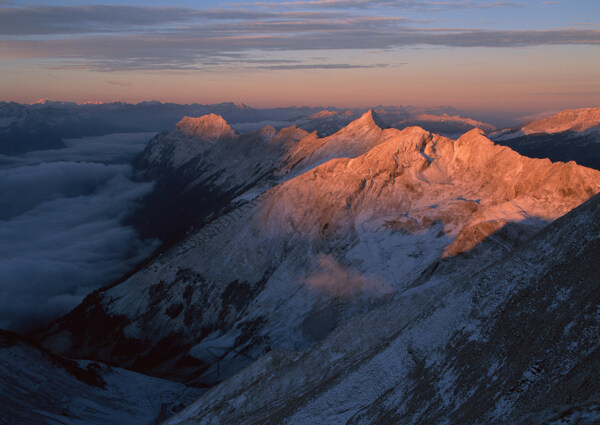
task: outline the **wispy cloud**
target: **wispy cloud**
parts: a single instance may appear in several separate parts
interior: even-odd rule
[[[117,81],[111,80],[105,80],[105,83],[112,85],[119,86],[127,87],[131,87],[132,85],[132,83],[128,82]]]
[[[510,1],[476,1],[472,0],[452,1],[384,0],[298,0],[300,1],[278,2],[269,2],[267,1],[250,3],[254,6],[263,6],[287,8],[310,8],[333,9],[344,9],[353,8],[357,9],[374,8],[390,8],[401,9],[424,10],[463,9],[469,8],[482,9],[486,9],[504,7],[518,7],[523,6],[519,3]],[[249,3],[241,3],[239,5],[247,6]]]
[[[352,64],[297,64],[295,65],[267,65],[263,66],[255,67],[257,69],[280,70],[298,70],[321,69],[360,69],[381,68],[385,68],[391,66],[388,64],[358,65]]]
[[[264,10],[240,9],[217,9],[201,10],[182,8],[148,7],[107,5],[90,5],[88,6],[37,6],[21,8],[9,7],[0,8],[0,35],[22,36],[27,35],[50,35],[100,33],[136,33],[142,31],[152,33],[185,30],[185,25],[203,26],[210,23],[233,21],[252,22],[259,24],[263,22],[275,23],[279,20],[304,20],[327,19],[332,17],[332,13],[324,11],[287,11],[271,12]]]
[[[371,51],[424,45],[451,47],[514,47],[548,45],[600,44],[600,32],[595,28],[534,30],[489,30],[481,28],[433,28],[428,24],[392,14],[363,13],[358,6],[431,7],[509,7],[513,2],[433,1],[399,1],[365,0],[349,2],[345,0],[318,0],[284,3],[275,8],[195,9],[122,6],[96,6],[0,8],[0,54],[5,58],[43,58],[61,61],[49,66],[54,69],[92,69],[100,71],[143,70],[198,70],[213,71],[221,67],[253,67],[251,60],[264,60],[265,51],[284,60],[300,51],[334,50],[339,51],[356,50]],[[346,61],[316,66],[306,62],[293,64],[267,59],[262,69],[271,70],[364,67],[380,67],[381,63],[353,65]],[[353,10],[319,10],[342,8],[345,3],[355,4]],[[318,10],[300,10],[304,6]]]

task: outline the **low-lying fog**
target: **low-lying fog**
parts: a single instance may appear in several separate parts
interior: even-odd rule
[[[67,148],[33,152],[19,156],[0,156],[0,276],[0,328],[24,332],[52,321],[72,309],[92,290],[110,283],[151,253],[158,245],[158,241],[141,241],[133,228],[122,224],[123,218],[135,208],[136,201],[152,190],[152,183],[132,182],[130,161],[144,148],[154,133],[116,134],[90,138],[66,140]]]

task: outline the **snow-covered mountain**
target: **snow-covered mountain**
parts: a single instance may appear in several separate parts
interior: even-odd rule
[[[236,424],[374,424],[389,423],[416,424],[432,423],[459,424],[597,424],[600,420],[600,340],[598,259],[600,255],[600,195],[556,221],[535,237],[495,264],[479,272],[433,286],[417,288],[398,297],[396,301],[350,320],[306,352],[299,353],[283,350],[273,350],[242,371],[207,392],[195,403],[168,421],[168,425],[221,423]]]
[[[551,134],[569,131],[581,132],[587,130],[592,127],[600,125],[600,107],[595,108],[588,108],[562,111],[549,117],[543,118],[529,123],[523,126],[521,130],[525,135],[542,133]]]
[[[0,120],[0,128],[0,154],[9,155],[20,154],[36,150],[59,149],[66,147],[55,127],[50,124],[41,117],[34,113],[24,112],[16,116],[10,116]]]
[[[391,127],[401,129],[413,126],[418,126],[428,131],[448,137],[457,137],[474,128],[478,128],[487,133],[492,133],[497,129],[493,125],[458,115],[458,111],[451,109],[456,115],[446,113],[444,108],[427,109],[423,108],[399,107],[378,107],[373,109],[381,121],[382,128]],[[356,110],[323,110],[317,113],[296,120],[295,123],[300,127],[309,131],[316,131],[322,136],[329,136],[364,114],[364,111]]]
[[[174,171],[189,161],[194,160],[197,156],[211,147],[218,141],[224,139],[231,139],[235,137],[235,133],[223,118],[217,115],[212,114],[196,118],[184,116],[175,126],[175,131],[160,135],[151,140],[148,146],[136,161],[138,168],[147,173],[149,168],[159,168]]]
[[[600,125],[600,107],[594,108],[587,108],[568,110],[562,111],[550,116],[535,120],[514,128],[506,129],[491,134],[491,137],[499,141],[508,140],[528,135],[551,134],[570,132],[581,133]]]
[[[583,108],[585,109],[568,110],[560,112],[549,117],[533,121],[516,128],[502,130],[491,134],[492,139],[516,150],[523,155],[541,158],[549,158],[554,161],[575,161],[579,164],[594,168],[600,169],[600,108]]]
[[[144,237],[157,237],[167,242],[178,241],[190,228],[199,226],[240,202],[252,199],[282,181],[335,157],[358,156],[379,143],[379,137],[385,125],[377,114],[369,110],[346,126],[328,137],[320,138],[316,131],[310,133],[294,125],[280,130],[267,126],[259,130],[240,134],[235,132],[223,118],[213,114],[196,118],[185,117],[175,126],[175,130],[157,135],[133,164],[140,178],[156,181],[155,191],[144,200],[144,207],[131,219],[131,223],[137,226]]]
[[[184,117],[176,124],[176,128],[186,137],[195,137],[214,143],[222,139],[231,138],[235,135],[235,132],[223,118],[213,113],[198,118],[188,117]]]
[[[526,158],[487,139],[477,128],[455,140],[432,134],[420,128],[382,129],[378,115],[370,111],[329,137],[321,138],[293,127],[278,132],[271,128],[245,135],[230,135],[225,124],[212,117],[228,135],[213,142],[185,133],[183,140],[175,133],[160,135],[143,155],[147,168],[156,162],[172,167],[173,150],[161,148],[182,143],[200,143],[200,153],[185,162],[176,161],[175,175],[185,177],[183,187],[207,188],[238,196],[233,209],[193,233],[124,282],[89,296],[78,308],[38,336],[46,348],[58,353],[93,359],[196,385],[214,385],[273,350],[304,350],[316,344],[346,320],[426,288],[434,288],[458,276],[476,272],[506,254],[555,219],[600,191],[600,172],[576,165]],[[151,154],[160,148],[160,156]]]
[[[233,206],[232,201],[249,190],[259,188],[259,193],[272,186],[268,181],[275,169],[279,167],[288,150],[310,134],[294,126],[277,130],[270,126],[244,134],[237,134],[222,117],[213,114],[196,118],[184,117],[172,132],[158,134],[134,162],[134,169],[139,178],[156,181],[155,190],[144,199],[142,208],[130,220],[145,237],[158,237],[169,245],[180,240],[191,228],[199,226]]]
[[[150,425],[167,418],[195,399],[202,391],[169,381],[150,377],[122,369],[86,361],[75,361],[53,355],[26,341],[18,335],[0,330],[0,424],[74,425],[93,424],[99,425],[132,423]]]
[[[258,130],[270,124],[278,130],[295,125],[310,132],[317,131],[321,137],[332,135],[368,110],[363,108],[352,109],[297,106],[259,109],[240,103],[229,102],[214,104],[179,104],[148,101],[132,104],[120,102],[85,102],[81,104],[43,99],[32,104],[20,104],[13,102],[0,102],[0,153],[10,154],[20,153],[45,147],[44,142],[51,137],[62,139],[97,136],[119,132],[160,132],[170,129],[185,116],[196,117],[212,114],[218,115],[242,132]],[[457,116],[465,113],[448,106],[430,108],[406,106],[379,106],[373,108],[388,125],[405,121],[399,128],[414,125],[419,125],[431,132],[456,135],[474,127],[459,121],[469,120]],[[39,127],[47,129],[40,132],[39,141],[33,144],[26,136],[26,131]],[[26,118],[27,122],[23,128],[25,132],[17,132],[18,123]],[[430,117],[424,120],[406,121],[417,116]],[[3,131],[13,123],[15,128],[2,136]],[[485,130],[488,124],[481,123],[476,126]],[[49,148],[58,148],[58,144]]]
[[[0,102],[0,154],[11,155],[37,150],[65,148],[63,139],[105,135],[106,134],[122,132],[130,132],[135,129],[130,126],[122,126],[106,120],[101,116],[88,113],[84,106],[60,102],[46,102],[42,104],[24,105],[11,102]]]
[[[320,139],[316,133],[299,141],[299,143],[287,150],[284,162],[277,171],[277,176],[285,175],[291,171],[296,175],[334,158],[345,157],[355,157],[364,153],[381,142],[381,138],[385,125],[379,115],[371,110],[369,110],[334,134]]]

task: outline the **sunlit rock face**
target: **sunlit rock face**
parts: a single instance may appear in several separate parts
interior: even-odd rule
[[[185,116],[176,124],[176,128],[182,132],[185,136],[192,137],[197,137],[208,141],[215,142],[221,139],[234,137],[235,133],[225,120],[221,116],[214,114],[210,114],[195,118]]]
[[[600,388],[600,322],[597,317],[600,298],[597,260],[600,255],[600,194],[554,222],[533,238],[493,265],[477,272],[398,296],[396,301],[354,318],[334,330],[318,344],[300,355],[284,350],[273,350],[251,365],[206,393],[188,408],[166,423],[170,425],[226,422],[230,424],[263,423],[308,424],[496,424],[507,425],[584,423],[595,424],[600,418],[598,395]]]
[[[581,166],[523,157],[506,147],[495,145],[476,128],[454,141],[411,126],[403,130],[383,129],[377,115],[371,111],[326,139],[291,128],[276,133],[268,128],[249,137],[247,146],[271,152],[261,164],[272,171],[238,198],[238,206],[189,236],[120,285],[91,295],[82,305],[40,336],[44,346],[57,352],[99,359],[148,373],[199,385],[212,386],[274,349],[305,350],[324,338],[342,322],[410,293],[442,284],[462,274],[474,273],[497,260],[557,218],[600,191],[600,172]],[[224,146],[240,145],[241,136],[216,143],[203,158],[209,158],[225,170],[211,184],[226,184],[251,172],[237,152]]]
[[[568,110],[562,111],[549,117],[537,120],[523,126],[522,130],[524,134],[546,133],[550,134],[568,131],[574,131],[579,132],[587,130],[592,127],[600,125],[600,107],[596,108],[588,108]]]

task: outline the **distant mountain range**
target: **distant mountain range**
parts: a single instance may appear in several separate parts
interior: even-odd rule
[[[170,129],[185,116],[196,117],[216,113],[241,131],[261,129],[264,125],[271,125],[279,129],[295,124],[308,131],[317,130],[323,137],[332,134],[364,113],[368,109],[347,109],[312,107],[290,107],[257,109],[243,104],[225,103],[208,105],[163,103],[155,101],[132,104],[118,102],[108,103],[89,103],[81,104],[45,100],[31,105],[11,102],[0,102],[0,154],[15,154],[42,149],[54,149],[62,147],[62,139],[96,136],[120,132],[160,132]],[[375,107],[385,122],[391,124],[425,114],[430,118],[421,122],[424,128],[450,135],[454,135],[472,129],[477,122],[459,117],[460,111],[450,107],[423,108],[407,106]],[[485,130],[493,126],[481,123],[480,127]]]

